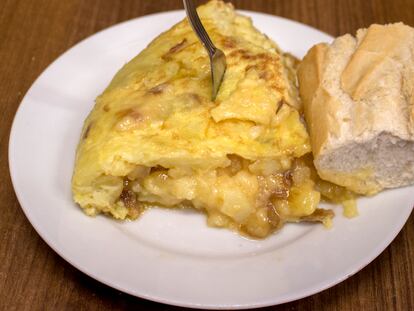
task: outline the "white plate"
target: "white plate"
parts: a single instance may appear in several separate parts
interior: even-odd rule
[[[332,230],[326,230],[321,225],[291,224],[278,233],[263,241],[248,240],[226,230],[208,228],[203,215],[192,212],[165,210],[149,210],[136,222],[118,222],[102,216],[94,218],[86,217],[72,201],[70,186],[75,151],[83,121],[93,105],[95,97],[100,94],[118,69],[141,50],[156,36],[170,27],[184,16],[183,12],[169,12],[135,19],[112,27],[90,37],[69,50],[50,65],[36,81],[24,98],[13,123],[9,149],[10,171],[17,196],[26,216],[43,239],[62,257],[83,272],[108,285],[133,295],[156,301],[188,307],[233,309],[273,305],[298,299],[318,292],[340,282],[355,273],[379,255],[394,238],[407,220],[413,205],[413,187],[384,192],[376,197],[359,200],[360,217],[351,220],[345,219],[338,207]],[[278,17],[250,12],[244,12],[252,17],[256,26],[280,44],[283,49],[301,57],[314,44],[321,41],[331,41],[331,37],[313,28]]]

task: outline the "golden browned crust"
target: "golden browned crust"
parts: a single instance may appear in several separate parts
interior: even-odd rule
[[[367,29],[363,39],[344,70],[341,76],[341,85],[343,90],[351,96],[356,101],[362,99],[372,88],[383,72],[384,65],[389,59],[398,58],[402,47],[408,39],[412,31],[411,27],[398,23],[389,25],[372,25]]]
[[[305,117],[307,121],[308,129],[310,131],[312,139],[311,141],[313,153],[315,157],[319,154],[323,144],[326,141],[329,130],[329,121],[324,110],[329,106],[325,103],[333,100],[327,92],[320,88],[323,69],[326,53],[328,48],[327,44],[321,43],[311,48],[301,63],[298,68],[299,91],[304,107]]]
[[[414,53],[414,29],[401,23],[385,25],[372,25],[367,29],[359,29],[355,38],[348,34],[338,38],[330,45],[319,44],[311,48],[299,66],[298,75],[300,95],[304,106],[305,116],[310,134],[314,162],[319,174],[322,178],[346,187],[356,192],[364,194],[372,194],[386,188],[397,187],[413,183],[414,173],[412,146],[414,142]]]

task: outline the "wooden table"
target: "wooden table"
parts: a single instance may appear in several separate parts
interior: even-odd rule
[[[67,0],[0,0],[0,101],[2,111],[0,115],[0,166],[3,177],[0,193],[0,310],[101,310],[105,309],[122,310],[148,309],[153,310],[171,310],[180,309],[132,297],[106,286],[81,273],[61,258],[39,237],[25,217],[14,194],[9,175],[7,153],[9,132],[12,120],[19,103],[30,86],[46,66],[71,46],[97,31],[119,22],[151,13],[182,8],[180,0]],[[414,310],[414,217],[412,214],[408,222],[392,244],[370,265],[344,282],[319,294],[294,302],[269,308],[268,310]],[[242,0],[233,1],[238,8],[264,12],[286,17],[311,25],[333,35],[340,35],[374,23],[383,23],[401,21],[414,26],[414,0]]]

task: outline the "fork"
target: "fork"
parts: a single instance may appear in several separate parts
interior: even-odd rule
[[[190,24],[196,34],[206,49],[208,53],[210,61],[211,74],[212,82],[212,100],[215,100],[221,84],[224,74],[226,70],[226,59],[224,53],[213,44],[205,29],[202,24],[198,15],[196,9],[192,0],[183,0],[184,7]]]

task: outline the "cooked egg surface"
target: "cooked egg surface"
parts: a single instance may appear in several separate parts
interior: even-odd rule
[[[333,215],[331,211],[319,209],[320,192],[316,190],[309,165],[299,158],[311,152],[308,133],[301,119],[301,107],[298,99],[295,75],[291,57],[285,56],[271,40],[254,28],[250,19],[235,12],[233,6],[219,1],[211,1],[197,9],[202,21],[212,40],[226,54],[227,68],[221,88],[215,101],[211,100],[210,58],[185,19],[159,36],[144,50],[121,69],[104,92],[96,100],[95,106],[86,120],[78,148],[72,186],[74,200],[90,215],[104,213],[119,219],[136,219],[145,208],[152,206],[194,208],[206,212],[208,225],[234,229],[254,237],[265,237],[288,221],[305,220],[327,222]]]

